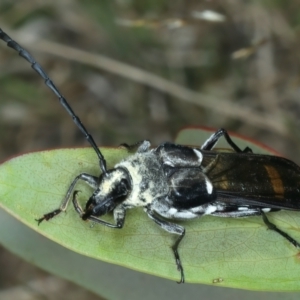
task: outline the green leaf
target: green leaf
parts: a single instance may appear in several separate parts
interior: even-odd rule
[[[89,257],[123,266],[143,272],[178,281],[180,277],[170,248],[175,238],[162,230],[139,208],[128,211],[124,228],[120,230],[111,229],[100,225],[82,221],[71,205],[66,212],[48,222],[43,222],[38,227],[35,219],[58,207],[74,177],[82,172],[98,176],[99,170],[96,156],[92,149],[66,149],[40,152],[19,156],[0,165],[0,204],[2,208],[28,226],[46,237],[71,250]],[[274,290],[295,291],[300,289],[299,273],[300,263],[298,251],[278,234],[267,230],[261,219],[257,217],[242,219],[226,219],[206,216],[202,218],[179,223],[186,227],[186,235],[179,249],[187,281],[256,290]],[[300,240],[300,220],[298,212],[282,212],[269,214],[269,219],[296,239]],[[193,129],[181,131],[176,141],[191,144],[201,144],[210,133]],[[40,256],[38,264],[47,269],[51,269],[52,260],[47,256],[43,258],[38,243],[34,249],[35,253],[23,253],[23,257],[31,260]],[[124,150],[104,149],[103,153],[110,167],[127,155]],[[80,191],[79,200],[83,206],[93,191],[80,182],[75,188]],[[262,147],[245,140],[234,138],[240,147],[249,146],[256,152],[267,152]],[[82,282],[87,288],[97,291],[96,283],[91,284],[90,277],[83,277]],[[9,226],[1,236],[2,242],[12,245],[17,241],[9,241]],[[72,279],[74,274],[64,274],[60,276]],[[112,216],[107,216],[107,220],[112,221]],[[64,270],[56,270],[59,275]],[[79,282],[77,274],[74,281]]]

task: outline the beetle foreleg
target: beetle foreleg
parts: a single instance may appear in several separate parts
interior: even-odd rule
[[[151,219],[163,229],[170,233],[179,235],[179,236],[173,245],[172,248],[174,254],[177,267],[178,270],[181,274],[181,278],[179,282],[177,283],[184,283],[184,273],[180,257],[178,251],[178,249],[179,245],[185,234],[185,228],[177,224],[172,223],[164,220],[160,218],[157,214],[155,214],[150,205],[145,208],[145,210],[149,217]]]
[[[247,147],[243,150],[242,150],[233,142],[228,133],[225,129],[222,128],[218,130],[207,139],[201,147],[202,150],[209,150],[213,149],[216,144],[223,135],[229,145],[232,147],[235,152],[239,153],[243,152],[244,153],[252,153],[252,150],[248,147]]]
[[[98,217],[91,215],[86,218],[88,220],[107,226],[107,227],[120,229],[124,226],[125,218],[125,209],[121,206],[120,206],[114,209],[114,218],[116,222],[116,224],[113,224],[100,219]],[[80,216],[82,218],[85,213],[84,211],[78,202],[78,200],[76,198],[78,191],[74,191],[72,200],[74,207],[76,211]]]
[[[297,248],[300,248],[300,244],[294,239],[286,233],[281,230],[280,229],[276,227],[276,225],[270,222],[263,211],[261,209],[261,214],[264,222],[266,225],[270,230],[273,230],[278,233],[285,238],[292,244]]]
[[[95,189],[98,187],[98,177],[93,176],[85,173],[82,173],[76,177],[71,184],[64,199],[61,204],[59,208],[49,213],[45,214],[44,215],[43,217],[39,219],[34,219],[38,222],[38,226],[42,221],[46,220],[47,221],[51,219],[67,209],[70,199],[71,192],[72,192],[78,180],[82,180],[88,184],[90,186]]]

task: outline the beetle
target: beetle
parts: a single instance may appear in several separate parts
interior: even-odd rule
[[[142,207],[148,216],[164,230],[178,236],[172,247],[177,268],[180,273],[180,283],[184,282],[184,271],[178,251],[179,245],[185,235],[185,228],[181,225],[177,224],[175,220],[187,220],[207,215],[222,217],[239,217],[262,216],[263,221],[269,229],[273,230],[285,238],[296,247],[300,249],[300,244],[290,236],[268,220],[266,213],[282,210],[300,210],[300,167],[288,159],[269,155],[254,154],[250,148],[240,149],[231,138],[225,129],[219,129],[206,140],[200,148],[169,143],[164,143],[155,148],[151,148],[150,142],[145,140],[133,145],[122,144],[132,155],[116,164],[113,169],[107,169],[105,159],[92,137],[68,103],[42,68],[29,53],[0,29],[0,38],[6,42],[8,46],[15,50],[30,63],[32,68],[44,79],[46,85],[52,90],[94,150],[98,158],[101,174],[97,177],[83,172],[74,178],[59,208],[45,214],[41,218],[37,219],[38,225],[45,220],[49,220],[66,210],[71,200],[76,211],[82,220],[89,220],[113,228],[120,229],[124,226],[126,210],[137,207]],[[80,179],[94,190],[83,209],[77,199],[78,191],[74,188]],[[231,148],[226,150],[215,149],[216,144],[222,136]],[[100,217],[112,211],[115,223],[104,221]]]

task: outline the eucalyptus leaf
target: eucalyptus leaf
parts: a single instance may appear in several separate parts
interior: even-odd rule
[[[85,172],[96,176],[100,174],[96,156],[92,149],[68,149],[39,152],[24,155],[11,159],[0,166],[0,204],[2,208],[26,225],[59,244],[73,251],[95,259],[112,263],[150,274],[178,281],[180,277],[170,248],[175,238],[162,230],[146,216],[142,209],[133,209],[128,211],[124,228],[120,230],[112,229],[90,222],[83,222],[71,206],[66,212],[47,222],[43,222],[38,227],[35,219],[58,207],[74,177],[80,173]],[[279,235],[268,230],[259,217],[240,219],[226,219],[206,216],[202,218],[180,223],[188,230],[179,248],[187,282],[202,283],[256,290],[274,290],[295,291],[300,289],[299,276],[300,261],[298,251]],[[270,220],[296,239],[300,241],[300,215],[296,212],[282,212],[269,215]],[[194,129],[181,132],[176,141],[181,142],[183,138],[187,144],[201,144],[210,133],[197,130],[196,137],[201,139],[196,141]],[[126,150],[104,149],[102,151],[110,167],[127,155]],[[75,188],[80,191],[78,199],[83,206],[93,191],[83,183],[79,183]],[[242,139],[234,139],[240,147],[249,146],[256,152],[266,153],[266,149]],[[112,216],[107,216],[107,220],[112,221]],[[37,244],[36,251],[40,249]]]

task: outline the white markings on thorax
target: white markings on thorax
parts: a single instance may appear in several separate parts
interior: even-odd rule
[[[215,205],[208,205],[205,210],[205,213],[204,214],[208,215],[216,211],[217,210],[217,206]]]
[[[208,178],[205,179],[206,189],[208,194],[212,194],[213,190],[213,186],[211,182]]]
[[[121,170],[116,169],[115,171],[110,174],[109,173],[109,177],[104,179],[101,186],[101,194],[107,195],[110,194],[110,193],[114,186],[117,181],[124,176],[124,170],[121,169]]]
[[[168,193],[169,188],[161,165],[156,156],[150,151],[146,153],[137,153],[120,162],[120,163],[115,166],[116,168],[121,167],[127,169],[130,175],[132,183],[132,189],[131,193],[124,202],[125,205],[132,206],[145,206],[153,202],[156,198],[164,196],[165,198]]]
[[[240,206],[242,207],[238,207],[238,211],[244,211],[249,209],[249,207],[245,206]]]
[[[197,149],[193,149],[194,152],[198,158],[198,162],[201,163],[202,163],[203,158],[203,154],[198,150]]]

